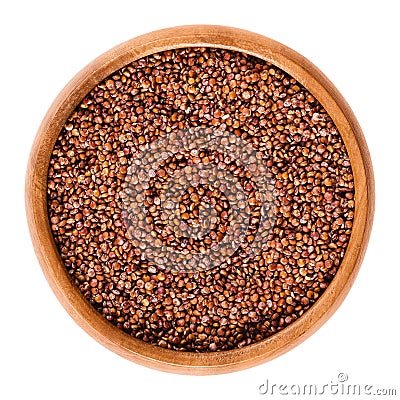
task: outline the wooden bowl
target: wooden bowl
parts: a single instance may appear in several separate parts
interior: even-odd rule
[[[50,108],[39,129],[31,152],[26,179],[26,212],[34,248],[44,273],[58,299],[76,322],[100,343],[121,356],[146,366],[170,372],[201,375],[231,372],[253,366],[272,359],[293,348],[313,333],[334,313],[345,297],[354,281],[364,255],[371,230],[374,208],[374,182],[371,161],[362,131],[347,103],[330,81],[312,64],[299,54],[283,45],[265,37],[246,31],[228,27],[199,25],[178,27],[153,32],[130,40],[105,53],[87,66],[63,89]],[[279,332],[259,342],[234,350],[210,353],[180,352],[166,349],[135,339],[105,320],[89,303],[71,280],[62,262],[52,236],[47,209],[47,175],[50,158],[54,144],[66,120],[88,92],[111,73],[135,60],[154,53],[182,47],[209,47],[224,48],[249,54],[272,63],[291,75],[316,97],[332,118],[343,138],[349,154],[354,175],[356,202],[354,223],[348,247],[337,274],[318,301],[298,319]]]

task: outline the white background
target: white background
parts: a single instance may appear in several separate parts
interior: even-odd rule
[[[197,2],[159,1],[36,1],[2,1],[0,12],[1,49],[0,78],[0,169],[1,173],[0,218],[1,223],[0,328],[0,399],[136,399],[142,396],[151,399],[257,399],[259,386],[267,379],[272,383],[330,383],[341,372],[348,373],[350,383],[367,383],[383,387],[397,387],[400,396],[399,293],[400,276],[399,243],[400,216],[399,212],[400,78],[399,46],[400,32],[396,1],[240,1],[202,0]],[[246,29],[271,37],[300,52],[320,68],[333,82],[348,101],[362,126],[371,153],[375,171],[377,200],[374,227],[367,253],[355,284],[340,309],[317,333],[292,351],[269,363],[237,373],[207,377],[181,376],[154,371],[127,361],[105,349],[80,329],[59,304],[45,280],[33,251],[27,228],[24,206],[24,178],[29,151],[39,124],[56,95],[77,72],[98,55],[125,40],[153,30],[171,26],[197,23],[228,25]]]

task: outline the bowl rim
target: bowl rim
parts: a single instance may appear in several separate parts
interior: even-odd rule
[[[127,41],[102,54],[84,68],[67,84],[54,101],[43,120],[35,137],[27,167],[25,190],[25,202],[28,224],[34,248],[44,274],[56,296],[68,313],[86,332],[103,345],[123,357],[142,365],[164,371],[185,374],[202,375],[232,372],[257,365],[270,360],[288,351],[299,344],[321,327],[333,314],[345,298],[355,279],[363,259],[371,231],[374,211],[374,181],[372,165],[368,149],[361,129],[347,102],[326,76],[308,60],[287,46],[261,35],[241,29],[215,25],[189,25],[164,29],[145,34]],[[58,253],[51,231],[47,209],[47,174],[51,153],[62,126],[85,95],[94,87],[113,72],[133,61],[148,55],[167,50],[187,47],[207,47],[222,48],[249,54],[272,63],[289,74],[311,92],[332,118],[344,141],[350,158],[354,176],[356,201],[354,223],[345,256],[334,278],[318,301],[298,319],[279,332],[259,342],[237,349],[212,353],[179,352],[162,348],[132,337],[105,320],[88,302],[70,278]]]

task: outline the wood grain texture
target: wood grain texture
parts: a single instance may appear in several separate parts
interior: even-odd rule
[[[128,359],[146,366],[170,372],[201,375],[231,372],[260,364],[276,357],[293,348],[317,330],[334,312],[343,301],[355,279],[365,252],[371,229],[374,211],[374,182],[372,166],[367,146],[360,127],[348,104],[329,80],[308,60],[282,44],[257,34],[234,28],[216,26],[196,25],[165,29],[147,34],[125,42],[97,58],[73,78],[62,91],[51,106],[39,129],[32,148],[26,176],[26,212],[32,240],[39,262],[48,281],[59,300],[71,316],[84,330],[109,349]],[[247,53],[274,64],[292,76],[314,95],[332,118],[343,138],[349,154],[354,174],[356,203],[354,224],[347,251],[336,276],[318,301],[300,318],[278,333],[264,340],[240,349],[213,353],[185,353],[161,348],[131,337],[105,320],[86,300],[70,278],[60,258],[51,233],[47,210],[47,173],[52,149],[64,123],[85,95],[108,75],[135,60],[156,52],[193,46],[216,47]]]

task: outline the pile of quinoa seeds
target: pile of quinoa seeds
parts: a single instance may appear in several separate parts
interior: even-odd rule
[[[295,321],[318,300],[337,272],[351,235],[355,204],[353,175],[345,145],[331,118],[312,94],[293,78],[270,63],[246,54],[214,48],[185,48],[151,55],[135,61],[112,74],[90,91],[66,121],[55,143],[48,170],[48,210],[51,229],[60,255],[71,278],[91,305],[112,324],[132,336],[161,347],[180,351],[210,352],[240,348],[267,338]],[[265,172],[268,206],[263,206],[254,165],[240,158],[249,148],[254,160],[260,160]],[[223,239],[235,234],[234,220],[242,211],[248,213],[238,241]],[[181,182],[183,176],[187,178],[182,191],[166,201],[169,182]],[[211,135],[219,138],[219,146],[196,145]],[[188,259],[203,260],[202,268],[191,265]],[[239,152],[229,151],[234,143]],[[138,208],[129,208],[132,200]],[[179,138],[182,146],[174,145]]]

